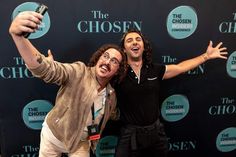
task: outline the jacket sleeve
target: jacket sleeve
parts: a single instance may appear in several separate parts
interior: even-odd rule
[[[120,118],[120,112],[119,108],[115,107],[117,108],[114,108],[114,109],[111,113],[110,119],[113,120],[119,120]]]
[[[54,83],[58,85],[60,85],[64,84],[70,80],[70,79],[74,79],[76,76],[76,79],[80,79],[85,69],[85,65],[81,62],[77,62],[69,64],[70,63],[62,63],[55,61],[51,60],[47,58],[43,55],[41,55],[42,59],[41,65],[36,68],[32,69],[29,68],[29,69],[34,76],[44,80],[47,83]]]

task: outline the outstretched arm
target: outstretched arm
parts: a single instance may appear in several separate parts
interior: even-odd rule
[[[32,45],[30,41],[23,36],[23,33],[28,32],[30,33],[35,32],[40,24],[43,17],[43,16],[35,12],[31,11],[26,11],[18,14],[12,22],[10,28],[9,27],[9,32],[13,39],[20,54],[29,68],[34,68],[38,67],[41,61],[40,59],[41,59],[39,55],[40,52]]]
[[[224,47],[220,47],[222,46],[222,42],[218,43],[216,47],[213,47],[213,44],[211,40],[207,48],[206,52],[199,56],[188,60],[186,60],[178,64],[174,64],[168,65],[165,67],[167,68],[165,73],[163,77],[163,79],[167,79],[172,78],[180,74],[188,71],[194,68],[195,68],[201,64],[207,61],[207,60],[219,58],[223,59],[227,59],[226,55],[228,54],[225,50],[228,48]]]

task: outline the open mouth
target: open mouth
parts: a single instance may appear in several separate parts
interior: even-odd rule
[[[131,50],[134,51],[138,51],[139,49],[139,47],[132,47]]]
[[[105,72],[110,72],[111,70],[109,65],[103,64],[99,66],[101,67],[100,68]]]

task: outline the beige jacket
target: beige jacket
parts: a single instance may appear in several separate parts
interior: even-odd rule
[[[39,67],[34,69],[30,69],[33,75],[42,79],[48,83],[55,83],[60,86],[60,88],[57,94],[55,105],[52,110],[48,113],[47,118],[47,123],[52,132],[60,141],[64,143],[69,152],[72,153],[78,148],[83,130],[86,124],[87,118],[91,109],[91,105],[93,104],[94,100],[98,93],[97,90],[100,87],[95,77],[95,67],[88,67],[83,63],[79,61],[71,64],[61,63],[54,61],[49,60],[42,55],[43,60]],[[116,98],[115,93],[113,88],[108,83],[107,88],[107,98],[105,104],[105,109],[104,116],[101,127],[101,133],[105,126],[105,125],[112,113],[115,115]]]

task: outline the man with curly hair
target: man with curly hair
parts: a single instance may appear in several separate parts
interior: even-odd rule
[[[172,78],[180,74],[188,71],[211,59],[219,58],[226,59],[227,52],[225,52],[226,48],[224,47],[221,48],[222,43],[218,43],[216,47],[212,47],[212,43],[211,40],[206,51],[206,52],[197,57],[175,64],[168,65],[156,64],[152,62],[152,50],[149,42],[139,30],[133,29],[129,29],[123,36],[121,40],[121,46],[126,54],[127,56],[128,68],[126,77],[119,83],[115,87],[117,95],[117,105],[120,110],[120,118],[123,124],[116,152],[116,157],[166,157],[168,151],[166,134],[165,134],[163,126],[159,119],[160,113],[159,109],[160,107],[159,101],[160,85],[163,80]]]
[[[9,31],[13,39],[20,54],[24,60],[28,68],[34,76],[42,79],[48,83],[54,83],[60,86],[60,88],[57,94],[55,106],[52,109],[46,116],[41,132],[41,139],[40,144],[39,157],[60,157],[62,153],[66,153],[71,157],[90,157],[90,147],[94,150],[107,121],[115,113],[116,103],[116,97],[115,92],[109,82],[112,81],[120,81],[125,71],[126,61],[126,57],[122,50],[117,45],[111,44],[104,45],[95,52],[92,57],[88,66],[79,61],[72,63],[62,63],[55,61],[49,57],[46,57],[36,49],[28,39],[24,37],[24,33],[31,33],[36,31],[42,20],[43,16],[35,12],[30,11],[26,11],[18,14],[12,22]]]

